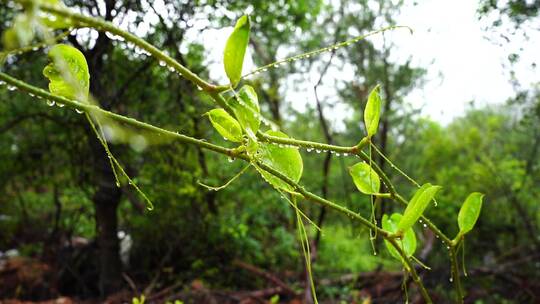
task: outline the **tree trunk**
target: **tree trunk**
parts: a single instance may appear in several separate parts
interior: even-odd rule
[[[95,164],[97,189],[93,197],[95,209],[95,214],[97,238],[99,257],[99,285],[100,295],[104,296],[116,291],[122,286],[122,266],[119,251],[119,241],[117,235],[117,208],[120,202],[121,194],[120,188],[116,187],[115,179],[106,154],[96,138],[94,136],[92,148],[95,159]]]

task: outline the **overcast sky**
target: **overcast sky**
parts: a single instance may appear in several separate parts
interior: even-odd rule
[[[398,24],[408,25],[414,29],[414,36],[393,35],[403,57],[410,56],[417,65],[428,69],[427,84],[422,89],[416,90],[407,99],[417,105],[423,105],[423,113],[441,122],[447,122],[457,115],[463,114],[467,103],[474,99],[477,105],[503,102],[514,94],[509,78],[508,69],[503,66],[509,53],[518,51],[522,48],[520,63],[516,67],[517,75],[522,83],[530,83],[539,80],[536,71],[530,66],[537,61],[540,48],[540,38],[537,32],[530,32],[531,39],[525,42],[521,35],[510,38],[513,43],[501,47],[485,36],[498,36],[493,32],[487,32],[481,27],[488,23],[479,21],[476,14],[477,2],[468,0],[439,1],[435,0],[420,0],[415,7],[410,0],[404,8],[401,15],[397,18]]]

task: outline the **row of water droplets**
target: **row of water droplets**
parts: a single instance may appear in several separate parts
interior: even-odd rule
[[[325,152],[329,152],[334,155],[338,157],[342,156],[345,157],[350,156],[354,156],[356,155],[352,153],[342,152],[337,152],[333,150],[316,148],[314,147],[309,147],[293,145],[288,144],[278,143],[268,141],[269,144],[277,146],[281,148],[290,148],[299,149],[301,148],[306,150],[306,152],[310,153],[315,152],[313,153],[319,154]]]
[[[242,76],[242,78],[246,78],[261,73],[267,72],[269,68],[277,68],[284,65],[289,64],[295,61],[304,59],[308,59],[312,56],[316,56],[323,53],[328,52],[334,52],[340,48],[345,47],[365,39],[370,36],[390,30],[400,28],[400,26],[391,26],[389,27],[360,36],[354,38],[349,40],[331,45],[326,47],[302,54],[283,59],[256,69]]]
[[[51,107],[56,105],[57,107],[62,108],[65,106],[64,104],[56,102],[56,101],[48,99],[46,99],[46,102],[48,106],[52,106]],[[6,85],[7,85],[8,92],[9,91],[14,91],[18,89],[16,86],[10,85],[8,84],[4,81],[0,80],[0,87]],[[44,98],[39,95],[36,95],[30,92],[26,92],[30,97],[39,99],[43,99]],[[76,113],[80,114],[84,113],[84,111],[77,109],[75,109]]]
[[[349,41],[342,44],[338,44],[327,47],[303,54],[298,55],[277,61],[273,63],[263,66],[252,71],[242,76],[243,79],[246,78],[257,75],[257,74],[267,72],[271,68],[278,68],[294,62],[299,60],[308,59],[312,56],[315,56],[325,52],[331,52],[336,50],[344,46],[354,43],[353,41]]]
[[[125,42],[127,43],[123,43],[125,49],[132,51],[135,57],[140,57],[143,59],[150,57],[153,55],[148,51],[140,47],[133,42],[126,42],[124,38],[122,36],[116,35],[106,31],[107,38],[121,42]],[[169,72],[178,74],[179,76],[183,75],[177,71],[175,67],[168,64],[163,59],[158,61],[159,66],[167,68]],[[161,51],[168,57],[170,57],[166,51]],[[199,90],[202,90],[202,88],[198,87]]]
[[[419,223],[422,224],[422,225],[424,229],[428,229],[428,225],[421,219],[419,219]],[[442,242],[443,246],[445,246],[447,250],[450,250],[450,246],[447,244],[446,244],[444,240],[441,240],[441,244]],[[436,238],[438,239],[440,238],[438,234],[436,233],[434,233]]]

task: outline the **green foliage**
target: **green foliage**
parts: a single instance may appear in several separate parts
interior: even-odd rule
[[[408,228],[403,235],[401,239],[396,240],[398,244],[404,251],[407,257],[413,256],[416,250],[417,243],[416,240],[416,236],[412,228]],[[383,215],[382,221],[382,225],[383,229],[389,232],[394,233],[398,232],[399,229],[398,226],[401,221],[403,217],[400,213],[393,213],[389,218],[387,214]],[[401,261],[402,257],[394,247],[389,241],[385,240],[385,244],[387,249],[393,257]]]
[[[49,79],[49,88],[50,92],[67,98],[86,102],[88,98],[90,77],[86,60],[82,52],[71,46],[63,44],[58,44],[51,48],[48,54],[51,63],[44,68],[43,75]]]
[[[208,114],[209,119],[216,130],[226,139],[235,142],[242,142],[242,129],[239,123],[229,114],[225,110],[221,109],[214,109],[206,113]]]
[[[381,87],[377,85],[370,93],[368,99],[364,112],[364,120],[365,126],[367,133],[367,137],[369,138],[376,134],[378,129],[379,122],[381,109],[381,99],[379,93]]]
[[[464,235],[472,230],[480,214],[483,199],[484,195],[478,192],[474,192],[469,195],[466,199],[461,208],[458,215],[459,234]]]
[[[258,147],[257,159],[262,163],[274,169],[295,182],[299,181],[302,175],[303,169],[303,165],[302,158],[297,147],[284,147],[268,143],[260,143]],[[292,192],[294,189],[289,184],[268,172],[256,167],[257,169],[264,179],[276,188]],[[284,132],[268,130],[265,134],[278,137],[289,138]]]
[[[440,186],[434,186],[429,183],[425,183],[420,189],[418,189],[412,198],[409,202],[404,212],[403,216],[399,222],[398,227],[398,231],[402,233],[410,229],[423,214],[424,211],[427,207],[436,194],[441,188]]]
[[[225,71],[233,87],[236,87],[241,78],[241,76],[245,53],[248,45],[251,26],[251,22],[249,16],[243,15],[237,22],[232,33],[227,40],[224,52],[224,65]]]
[[[349,173],[352,177],[354,183],[359,191],[365,194],[371,194],[378,193],[380,189],[380,179],[378,175],[368,164],[364,162],[360,162],[349,168]]]

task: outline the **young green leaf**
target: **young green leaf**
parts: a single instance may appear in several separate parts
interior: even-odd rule
[[[229,114],[223,109],[213,109],[207,113],[210,121],[215,129],[226,139],[235,142],[242,142],[242,130],[240,124]]]
[[[49,80],[49,89],[51,93],[71,99],[74,99],[85,102],[88,98],[90,77],[86,60],[83,54],[75,48],[64,44],[57,44],[51,48],[48,54],[51,63],[44,68],[43,73]]]
[[[407,230],[413,226],[416,221],[420,218],[430,202],[441,188],[440,186],[434,186],[429,183],[426,183],[415,193],[407,206],[401,219],[398,225],[398,231],[403,232]]]
[[[225,71],[233,87],[237,85],[240,80],[241,76],[245,53],[248,45],[251,25],[249,16],[244,15],[238,20],[232,33],[227,40],[224,52],[224,65]]]
[[[458,216],[459,234],[463,235],[467,233],[472,230],[480,214],[481,208],[482,206],[483,194],[477,192],[473,192],[467,197],[460,210]]]
[[[303,169],[303,164],[301,156],[297,147],[282,147],[268,143],[259,143],[257,159],[262,163],[270,167],[291,179],[295,182],[299,181],[302,175]],[[273,175],[257,167],[256,168],[265,180],[278,189],[282,189],[291,192],[294,190],[290,185]],[[265,134],[278,137],[288,138],[288,136],[282,132],[269,130]]]
[[[229,104],[233,110],[236,117],[241,126],[251,138],[255,135],[259,129],[261,120],[260,114],[260,110],[257,95],[252,87],[248,85],[244,85],[238,93],[229,100]]]
[[[356,164],[349,168],[349,172],[353,179],[353,181],[359,191],[365,194],[371,194],[378,193],[380,189],[380,180],[378,175],[366,162],[361,162]]]
[[[412,256],[415,252],[417,243],[416,242],[416,238],[413,228],[408,228],[410,229],[406,230],[401,240],[396,240],[400,246],[404,251],[407,257]],[[402,220],[402,215],[398,213],[393,213],[390,218],[384,213],[382,220],[382,225],[383,229],[389,232],[394,233],[398,231],[398,223]],[[402,259],[397,250],[393,247],[391,243],[385,240],[385,244],[388,250],[392,256],[399,260]]]
[[[379,94],[380,88],[379,84],[370,92],[368,99],[365,109],[364,114],[364,121],[367,133],[367,137],[372,137],[377,131],[379,123],[381,107],[381,99]]]

